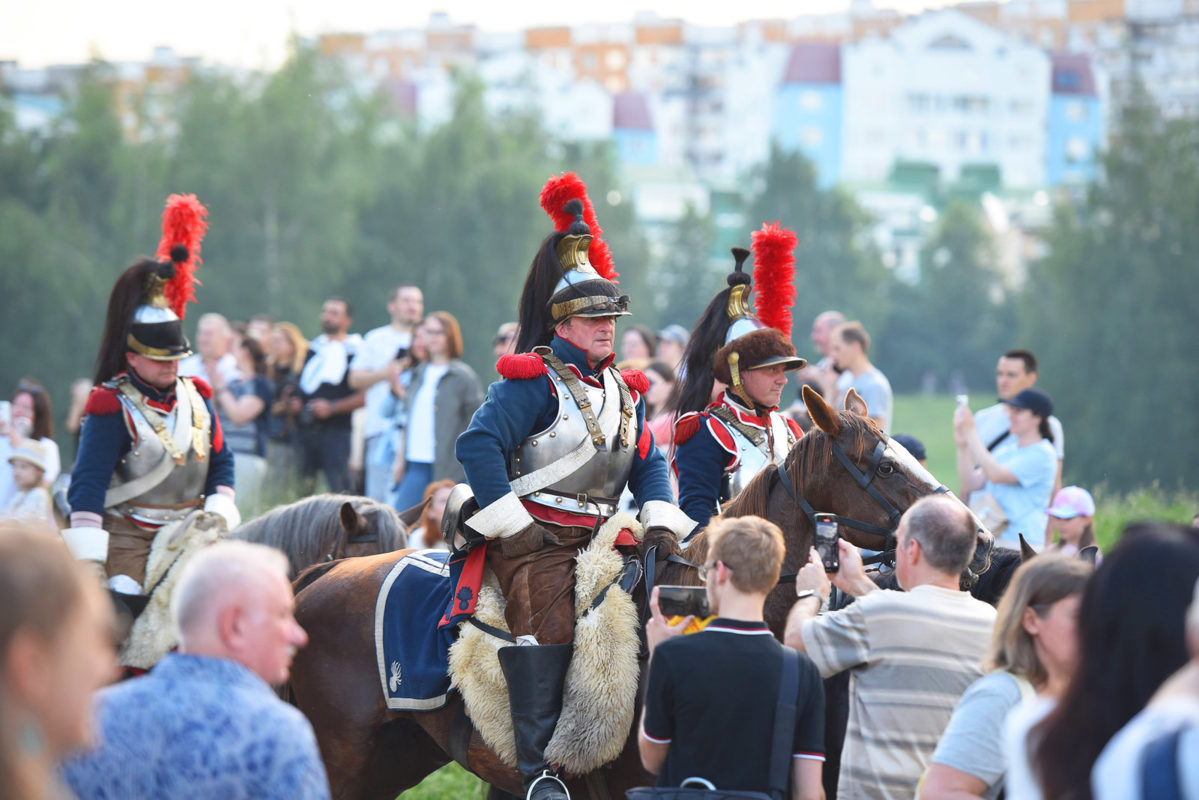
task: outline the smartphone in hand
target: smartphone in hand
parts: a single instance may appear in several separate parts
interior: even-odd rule
[[[658,590],[658,600],[659,608],[664,616],[671,617],[694,616],[698,618],[710,617],[710,607],[706,588],[674,585],[659,585]]]
[[[817,513],[816,520],[815,545],[826,572],[832,573],[839,571],[839,527],[834,514]]]

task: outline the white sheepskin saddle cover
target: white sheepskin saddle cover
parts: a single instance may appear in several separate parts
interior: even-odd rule
[[[223,519],[218,515],[196,510],[180,521],[161,528],[154,537],[147,563],[145,588],[153,590],[146,607],[134,623],[121,649],[120,660],[121,665],[149,670],[178,643],[170,614],[170,603],[174,587],[185,564],[200,549],[226,536],[227,530]]]
[[[608,590],[599,606],[587,612],[595,598],[620,575],[623,565],[621,555],[612,548],[618,532],[625,527],[641,537],[641,525],[629,514],[619,514],[608,520],[577,558],[575,595],[576,625],[573,656],[565,682],[563,711],[545,754],[547,761],[574,775],[583,775],[615,759],[622,751],[632,727],[639,674],[638,612],[632,598],[617,585]],[[510,767],[517,765],[506,682],[496,655],[502,646],[514,646],[469,624],[463,624],[457,641],[450,647],[450,674],[465,702],[469,716],[489,747]],[[508,632],[504,615],[505,601],[492,574],[487,570],[474,613],[479,621]]]

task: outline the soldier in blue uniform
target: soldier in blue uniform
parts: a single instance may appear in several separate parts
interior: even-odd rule
[[[612,368],[616,317],[627,315],[628,296],[622,295],[581,180],[569,173],[551,179],[542,192],[542,205],[556,222],[556,231],[545,239],[533,262],[522,294],[517,355],[504,355],[496,366],[504,380],[493,384],[467,430],[457,440],[456,453],[479,508],[465,525],[488,540],[486,558],[506,598],[506,621],[519,644],[502,648],[498,656],[508,684],[519,766],[529,799],[560,800],[568,797],[566,788],[543,759],[560,712],[565,674],[571,657],[574,626],[574,559],[601,522],[615,513],[620,495],[626,484],[635,496],[648,545],[656,541],[676,548],[678,539],[695,525],[674,504],[666,465],[645,422],[642,395],[649,385],[642,373]]]
[[[197,259],[206,211],[193,196],[171,195],[164,217],[164,236],[157,259],[142,259],[125,270],[112,289],[94,379],[96,384],[88,400],[68,496],[71,526],[62,533],[75,558],[95,563],[106,576],[115,598],[135,614],[144,604],[146,565],[154,535],[164,526],[199,508],[220,515],[231,529],[241,521],[234,502],[233,455],[224,445],[209,386],[200,379],[176,377],[178,361],[192,352],[182,329],[183,304],[192,296],[192,272]]]
[[[800,426],[777,410],[788,373],[802,368],[807,362],[798,356],[790,340],[790,308],[794,299],[793,266],[794,234],[775,224],[753,233],[757,317],[749,311],[750,277],[742,269],[750,251],[734,247],[735,269],[727,278],[728,287],[717,294],[694,327],[685,356],[686,374],[671,401],[677,415],[674,437],[674,465],[678,479],[680,508],[702,527],[758,473],[769,464],[779,464],[802,435]],[[719,395],[712,397],[717,380],[721,384]]]

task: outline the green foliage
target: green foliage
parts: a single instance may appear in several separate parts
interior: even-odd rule
[[[822,310],[839,309],[877,331],[889,311],[890,277],[868,237],[868,216],[854,200],[841,189],[823,190],[817,186],[815,166],[803,154],[785,152],[774,144],[768,160],[756,170],[746,208],[747,234],[764,223],[778,220],[797,234],[796,275],[798,290],[793,316],[799,335]]]
[[[649,279],[658,317],[665,324],[678,323],[690,328],[698,318],[716,293],[724,288],[724,275],[733,270],[733,262],[730,256],[725,262],[712,263],[711,254],[716,232],[711,215],[700,215],[689,202],[683,215],[671,228],[661,263]],[[748,235],[743,246],[748,246]]]
[[[469,800],[486,798],[488,789],[487,785],[471,773],[467,772],[454,761],[426,777],[419,785],[402,793],[399,797],[405,800]]]
[[[1125,527],[1130,523],[1149,521],[1178,523],[1189,526],[1199,511],[1199,492],[1186,490],[1168,491],[1156,483],[1127,493],[1113,492],[1103,485],[1092,492],[1096,502],[1096,514],[1094,520],[1096,540],[1105,553],[1115,545]]]
[[[944,382],[957,372],[973,388],[992,384],[993,367],[997,354],[1009,349],[1012,333],[1009,307],[1001,303],[991,238],[982,221],[977,203],[956,200],[947,204],[922,252],[920,279],[915,286],[896,281],[891,287],[893,312],[877,338],[879,345],[872,357],[878,363],[883,363],[895,389],[911,391],[925,373],[931,372]]]
[[[1146,102],[1128,108],[1121,125],[1121,136],[1104,160],[1105,179],[1092,185],[1082,205],[1059,207],[1048,237],[1051,254],[1033,269],[1024,301],[1026,338],[1048,365],[1042,381],[1066,425],[1068,470],[1084,485],[1105,482],[1123,489],[1159,482],[1166,488],[1199,486],[1199,466],[1192,445],[1199,440],[1199,374],[1195,366],[1195,344],[1199,339],[1199,269],[1195,268],[1199,245],[1199,123],[1193,119],[1162,121]]]

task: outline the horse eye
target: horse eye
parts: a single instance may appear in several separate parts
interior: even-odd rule
[[[894,473],[895,469],[894,465],[889,462],[883,462],[878,466],[877,470],[880,475],[888,476]]]

